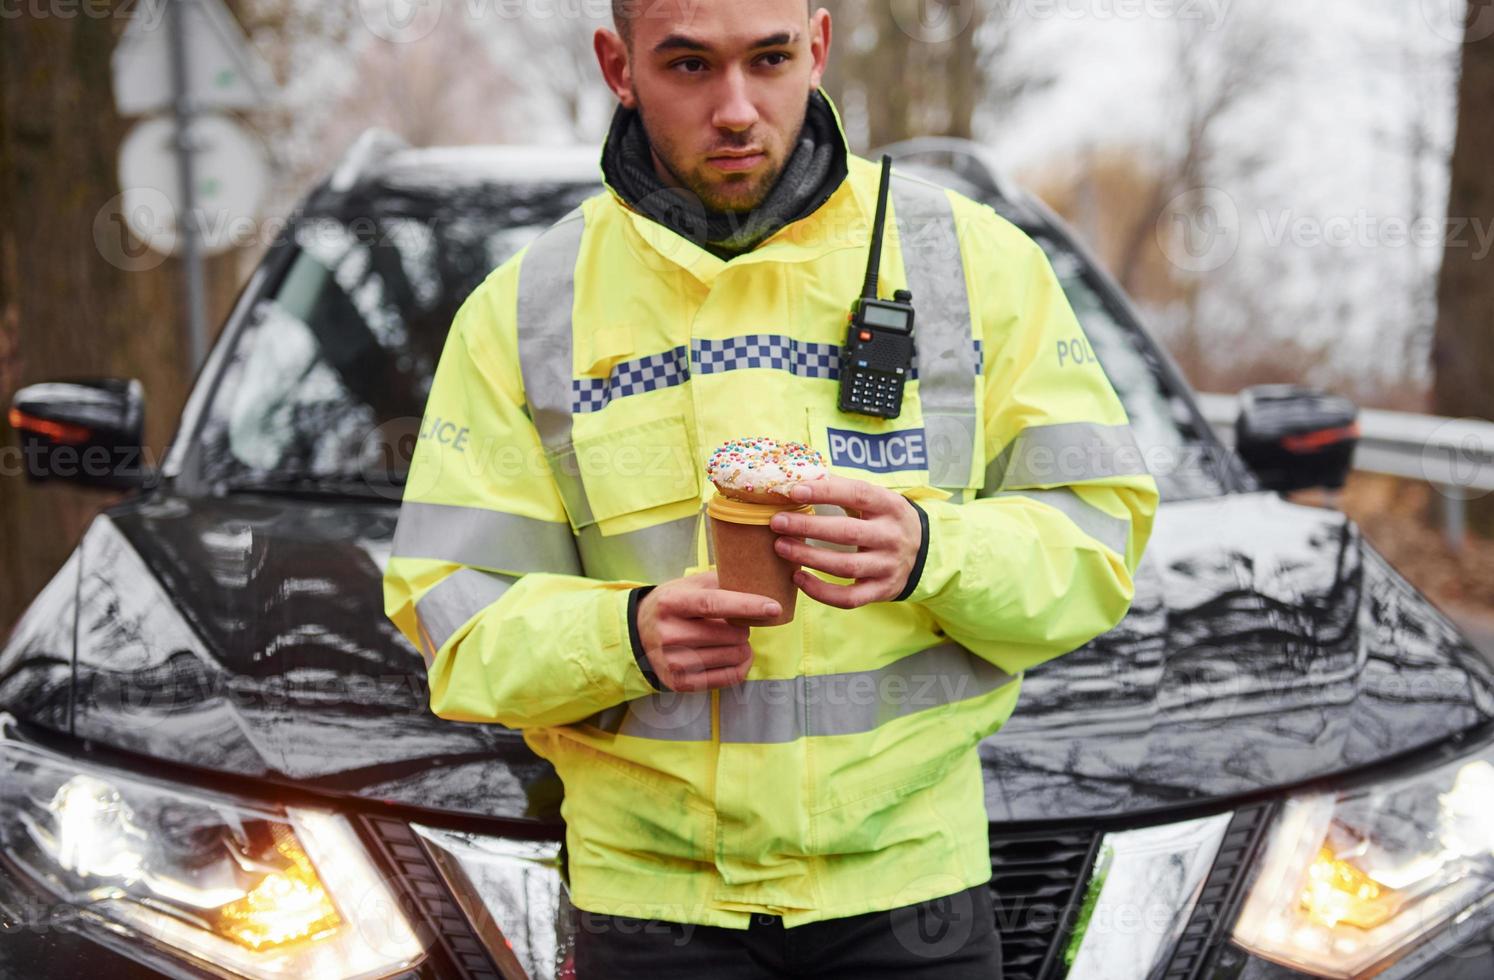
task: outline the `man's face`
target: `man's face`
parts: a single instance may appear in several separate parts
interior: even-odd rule
[[[809,95],[819,86],[830,41],[829,14],[822,9],[807,18],[805,0],[675,0],[642,3],[633,25],[632,46],[622,83],[640,114],[656,157],[656,168],[667,185],[689,189],[712,211],[745,212],[756,208],[776,184],[802,133]]]

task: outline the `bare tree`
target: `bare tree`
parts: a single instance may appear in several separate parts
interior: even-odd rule
[[[1240,16],[1232,10],[1222,29],[1195,18],[1176,18],[1173,51],[1173,83],[1169,90],[1176,96],[1177,136],[1173,150],[1165,151],[1152,191],[1135,212],[1128,235],[1124,237],[1114,259],[1114,271],[1122,286],[1132,292],[1138,287],[1145,260],[1151,253],[1157,225],[1175,198],[1227,176],[1239,177],[1238,160],[1234,174],[1221,173],[1219,139],[1230,115],[1246,101],[1262,92],[1263,81],[1277,76],[1283,64],[1278,37],[1264,18]]]
[[[1448,211],[1450,231],[1437,290],[1438,311],[1433,352],[1433,410],[1440,415],[1494,419],[1494,257],[1484,254],[1480,244],[1494,228],[1494,172],[1489,163],[1494,151],[1494,48],[1494,0],[1469,0],[1459,93],[1457,135],[1452,161]],[[1494,498],[1486,497],[1470,503],[1470,526],[1484,536],[1494,535]]]
[[[322,133],[322,160],[333,159],[365,129],[373,125],[389,129],[415,146],[452,145],[500,142],[512,136],[519,126],[515,103],[516,86],[490,58],[464,19],[448,15],[427,36],[399,44],[376,37],[366,39],[355,60],[351,81],[342,97],[334,100],[335,111]]]
[[[122,376],[140,378],[147,392],[146,443],[152,458],[159,459],[187,393],[188,379],[179,261],[139,251],[139,243],[121,238],[117,160],[120,145],[132,122],[115,113],[109,56],[128,20],[123,3],[111,5],[110,16],[61,15],[32,8],[0,29],[0,213],[6,217],[0,224],[0,396],[7,405],[18,387],[39,381],[84,376]],[[6,574],[0,578],[0,630],[9,625],[63,561],[91,515],[109,497],[63,485],[32,487],[16,471],[16,435],[7,429],[3,441],[9,463],[0,476],[0,553],[7,557]],[[209,259],[207,272],[209,324],[218,324],[231,303],[239,276],[232,255]]]
[[[513,30],[498,32],[483,31],[484,35],[492,35],[499,48],[495,54],[503,61],[522,58],[526,69],[516,82],[532,100],[536,99],[547,117],[563,122],[574,140],[590,142],[605,135],[606,123],[615,101],[605,85],[592,47],[596,29],[613,27],[609,12],[593,17],[582,4],[574,16],[525,16],[513,22]]]
[[[1015,31],[1009,5],[971,0],[825,0],[835,28],[830,68],[825,85],[844,115],[853,145],[867,149],[926,134],[975,138],[980,121],[1000,117],[1034,88],[1051,82],[1051,76],[1018,68],[1009,57]]]

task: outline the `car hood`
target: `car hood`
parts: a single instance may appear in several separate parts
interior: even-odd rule
[[[1200,802],[1320,777],[1440,741],[1494,718],[1494,680],[1489,667],[1452,624],[1390,568],[1343,515],[1257,494],[1164,505],[1138,574],[1133,609],[1118,629],[1027,674],[1017,712],[1004,729],[980,744],[993,820],[1067,820]],[[382,613],[381,579],[398,515],[393,503],[251,495],[189,499],[160,493],[119,506],[93,523],[65,573],[76,581],[76,660],[70,694],[72,730],[77,736],[175,762],[377,800],[501,819],[559,821],[560,784],[550,766],[530,753],[519,733],[498,726],[449,722],[430,714],[423,661]],[[61,641],[68,616],[61,611],[23,620],[0,662],[0,696],[11,690],[23,663],[57,666],[41,647]]]

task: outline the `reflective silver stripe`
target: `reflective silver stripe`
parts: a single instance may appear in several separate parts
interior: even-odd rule
[[[657,584],[681,577],[696,561],[696,536],[701,516],[696,515],[605,538],[596,524],[582,529],[577,537],[582,563],[589,577],[612,581],[625,580]]]
[[[402,506],[393,545],[392,557],[435,560],[515,573],[538,572],[579,575],[581,567],[570,525],[538,520],[486,509],[405,501]]]
[[[800,676],[792,679],[751,681],[720,691],[721,741],[729,743],[783,743],[807,736],[836,736],[869,732],[888,722],[926,709],[979,697],[1007,684],[1014,677],[952,642],[920,651],[876,670],[824,675]]]
[[[1070,518],[1079,529],[1124,557],[1130,538],[1130,519],[1117,518],[1089,504],[1070,488],[1063,487],[1050,490],[1030,490],[1001,492],[990,496],[998,498],[1015,496],[1026,497],[1056,508]]]
[[[545,449],[567,510],[578,528],[594,523],[572,450],[573,366],[572,316],[575,302],[575,269],[579,259],[585,223],[579,206],[531,243],[520,264],[517,304],[517,333],[519,358],[528,409]]]
[[[988,467],[984,488],[986,492],[1058,485],[1120,477],[1148,475],[1142,453],[1129,426],[1077,422],[1025,428]]]
[[[808,736],[838,736],[869,732],[888,722],[930,708],[983,696],[1016,679],[957,644],[948,643],[918,652],[876,670],[751,681],[719,691],[721,727],[720,740],[725,743],[780,744]],[[708,741],[711,736],[709,693],[661,692],[601,711],[584,722],[610,732],[673,741]]]
[[[578,458],[573,446],[568,445],[546,457],[568,514],[572,516],[578,528],[589,528],[596,523],[579,469]]]
[[[892,195],[905,271],[916,309],[915,331],[918,355],[919,397],[923,413],[930,484],[943,489],[969,487],[976,448],[978,365],[961,249],[952,206],[944,189],[925,181],[894,173]]]
[[[463,569],[453,573],[422,597],[416,604],[416,615],[423,630],[428,634],[435,649],[439,651],[466,623],[500,599],[518,581],[515,577],[468,569]]]
[[[711,692],[678,692],[668,691],[654,694],[606,709],[582,722],[615,734],[669,741],[707,742],[711,740]]]

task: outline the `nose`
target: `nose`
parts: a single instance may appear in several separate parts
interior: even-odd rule
[[[714,112],[712,122],[719,129],[740,132],[748,130],[759,121],[759,114],[753,101],[749,82],[744,72],[738,67],[724,73],[723,90]]]

